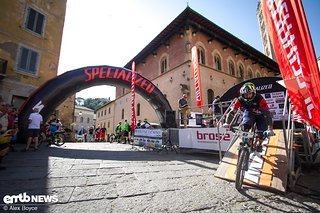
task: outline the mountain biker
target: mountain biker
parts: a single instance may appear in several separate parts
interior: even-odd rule
[[[240,108],[243,112],[243,117],[240,125],[243,132],[244,131],[248,131],[256,124],[258,139],[258,143],[256,149],[259,153],[263,150],[261,144],[264,136],[272,136],[274,135],[272,123],[273,123],[272,118],[271,112],[270,112],[266,101],[264,97],[256,92],[256,88],[254,84],[250,82],[246,82],[240,89],[240,95],[237,99],[231,110],[227,115],[225,127],[228,127],[231,119],[229,118]]]
[[[59,119],[58,120],[56,114],[52,114],[49,121],[48,122],[49,128],[48,126],[47,133],[47,137],[48,135],[47,139],[49,137],[53,137],[54,133],[58,131],[60,129],[61,123]],[[48,141],[48,146],[52,145],[51,144],[51,142],[49,139]]]
[[[49,126],[48,131],[49,129],[50,133],[54,133],[54,132],[58,131],[58,124],[59,122],[57,118],[56,114],[52,114],[50,120],[48,122]]]

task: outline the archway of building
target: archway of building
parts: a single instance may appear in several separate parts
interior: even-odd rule
[[[131,87],[131,80],[132,74],[131,70],[123,68],[104,65],[102,66],[95,66],[85,67],[69,71],[62,74],[46,82],[41,86],[29,97],[21,108],[19,114],[19,140],[25,140],[28,123],[28,117],[34,107],[38,107],[44,120],[47,120],[52,112],[65,100],[72,95],[82,90],[95,86],[103,85],[120,86],[130,89]],[[135,91],[148,101],[157,114],[162,127],[166,127],[165,118],[165,111],[173,111],[167,99],[157,87],[150,81],[137,73],[136,78],[136,82]]]

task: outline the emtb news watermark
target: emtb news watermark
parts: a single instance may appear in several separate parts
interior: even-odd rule
[[[3,202],[6,204],[11,206],[3,206],[3,210],[8,211],[6,210],[21,211],[34,211],[38,209],[36,205],[48,203],[53,203],[58,202],[58,196],[56,195],[29,195],[25,192],[17,195],[5,195],[3,198]],[[34,204],[35,206],[27,206],[25,205],[30,205]]]

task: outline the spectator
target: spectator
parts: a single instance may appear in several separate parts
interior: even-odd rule
[[[2,125],[0,124],[0,170],[3,170],[7,168],[2,166],[2,160],[4,156],[8,153],[10,149],[10,145],[9,143],[11,139],[12,134],[12,130],[8,130],[4,132],[2,129]]]
[[[99,124],[98,126],[95,130],[95,141],[98,141],[96,142],[100,141],[101,128]]]
[[[214,125],[216,126],[221,117],[221,103],[220,96],[216,96],[213,102],[212,103],[213,113],[213,117]]]
[[[191,118],[190,112],[190,108],[187,101],[187,94],[183,94],[182,98],[181,99],[180,98],[178,102],[179,108],[180,113],[181,111],[182,116],[181,116],[183,120],[184,128],[187,128],[187,118]]]
[[[10,149],[13,153],[14,151],[15,153],[14,144],[16,144],[17,140],[17,135],[19,131],[18,124],[18,119],[16,118],[14,122],[13,128],[10,130],[12,130],[11,132],[12,134],[10,144]]]
[[[29,124],[28,129],[28,139],[26,148],[22,151],[28,151],[30,147],[33,138],[35,144],[34,149],[37,150],[38,148],[38,136],[40,133],[40,126],[43,122],[43,119],[41,114],[39,114],[39,110],[38,108],[34,108],[33,111],[33,113],[31,113],[28,119]]]
[[[87,130],[85,128],[85,131],[83,135],[84,141],[85,142],[89,141],[87,139]]]
[[[120,120],[115,130],[116,134],[116,139],[118,143],[121,142],[122,136],[122,123]]]
[[[7,111],[7,128],[8,130],[13,128],[14,126],[14,122],[17,117],[17,113],[16,108],[15,108],[12,106],[8,106]]]
[[[8,110],[8,106],[10,105],[6,104],[6,102],[2,101],[1,100],[0,107],[0,124],[2,125],[2,129],[5,130],[7,129],[8,117],[8,113],[7,115]]]
[[[145,117],[144,122],[141,126],[141,128],[146,128],[147,129],[151,127],[151,125]]]
[[[141,128],[141,120],[138,120],[137,125],[136,123],[136,128]]]
[[[86,138],[85,135],[87,131],[86,130],[83,126],[82,126],[78,132],[78,138],[81,138],[83,142],[86,142]]]
[[[93,142],[94,134],[94,128],[95,127],[91,126],[88,131],[88,140],[89,142]]]
[[[124,143],[126,143],[128,141],[129,143],[129,136],[130,126],[127,120],[125,120],[123,131],[123,132],[125,139]]]
[[[101,142],[105,142],[106,141],[105,136],[106,138],[106,128],[104,127],[102,128],[101,129],[100,136],[100,140]]]

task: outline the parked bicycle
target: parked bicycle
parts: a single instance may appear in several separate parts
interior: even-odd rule
[[[256,151],[257,144],[259,139],[258,135],[255,131],[251,132],[247,132],[240,129],[231,128],[231,132],[232,131],[237,134],[236,135],[236,136],[241,138],[241,141],[239,145],[238,152],[238,157],[236,169],[236,173],[235,186],[237,190],[240,190],[242,187],[245,174],[246,171],[248,171],[249,165],[249,160],[250,154]],[[265,140],[268,136],[264,135],[263,139],[261,140]]]

